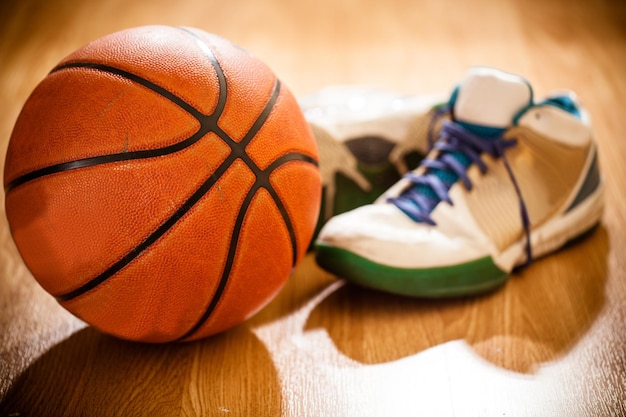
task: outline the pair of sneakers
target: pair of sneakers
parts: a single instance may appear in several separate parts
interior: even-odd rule
[[[490,68],[471,68],[446,102],[441,103],[437,97],[404,97],[378,92],[330,91],[325,103],[324,95],[302,100],[301,105],[320,145],[321,166],[325,187],[325,206],[322,213],[323,225],[314,243],[317,263],[326,270],[361,285],[397,294],[424,297],[458,296],[481,293],[502,285],[513,270],[557,249],[595,226],[602,216],[604,188],[598,165],[597,151],[588,114],[571,91],[556,92],[537,102],[530,84],[524,78]],[[363,192],[359,195],[343,191],[336,180],[348,179]],[[353,207],[337,207],[332,204],[347,196]],[[383,161],[383,171],[367,172],[376,160]],[[337,93],[349,99],[341,101],[331,99]],[[419,154],[428,152],[418,165]],[[372,204],[373,194],[382,194]]]

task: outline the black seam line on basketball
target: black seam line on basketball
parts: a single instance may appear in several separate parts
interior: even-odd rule
[[[280,94],[281,88],[280,80],[275,79],[275,81],[272,93],[264,108],[248,131],[238,143],[234,140],[218,126],[213,131],[230,147],[233,154],[244,162],[258,180],[265,175],[263,172],[247,153],[246,148],[265,123],[274,107]]]
[[[273,89],[270,97],[264,108],[248,131],[240,141],[238,142],[233,139],[218,125],[214,128],[213,132],[226,142],[234,151],[238,152],[243,161],[257,174],[260,170],[245,151],[245,149],[265,123],[276,103],[281,91],[281,83],[279,79],[275,79]]]
[[[319,165],[318,161],[314,158],[308,155],[296,152],[292,152],[284,155],[272,162],[264,171],[273,171],[280,166],[287,162],[294,161],[301,161],[309,163],[317,167]]]
[[[224,72],[219,62],[211,49],[197,34],[186,28],[182,27],[177,27],[182,31],[191,35],[196,43],[202,51],[202,52],[206,54],[217,75],[219,84],[219,89],[218,102],[214,111],[212,113],[218,116],[214,120],[218,120],[222,113],[225,107],[227,98],[227,85]]]
[[[59,66],[53,69],[50,74],[63,70],[73,68],[86,68],[109,73],[120,76],[143,86],[167,99],[181,108],[198,120],[202,120],[208,117],[187,102],[174,94],[165,88],[157,84],[131,72],[107,65],[89,62],[70,62]],[[220,115],[215,115],[216,120]]]
[[[268,181],[266,188],[272,198],[282,217],[289,234],[292,247],[292,266],[295,266],[297,260],[298,248],[297,241],[294,228],[285,206],[275,190],[271,185],[269,178],[273,171],[284,164],[293,161],[302,161],[313,164],[317,167],[317,161],[309,156],[307,155],[296,153],[291,153],[282,156],[276,160],[265,170]]]
[[[297,258],[297,242],[294,230],[285,208],[276,192],[273,188],[269,179],[271,172],[286,162],[299,159],[311,163],[318,164],[313,158],[303,154],[291,153],[280,157],[263,170],[258,167],[245,151],[245,148],[262,127],[273,109],[280,93],[281,86],[280,81],[276,79],[273,92],[264,109],[243,139],[238,143],[230,143],[233,153],[238,155],[242,160],[255,175],[255,182],[245,199],[238,214],[229,246],[226,262],[217,288],[205,311],[193,327],[176,340],[182,340],[191,336],[203,326],[212,314],[223,295],[232,267],[238,244],[240,229],[249,204],[259,188],[265,188],[278,208],[289,234],[292,247],[292,266]]]
[[[270,98],[262,112],[244,137],[240,142],[244,147],[248,145],[264,124],[266,120],[273,109],[280,93],[281,89],[281,84],[280,79],[276,78]]]
[[[116,74],[135,82],[162,96],[183,109],[200,123],[200,129],[187,139],[167,147],[91,157],[53,165],[33,171],[18,177],[10,182],[5,187],[5,193],[25,183],[41,177],[75,169],[116,162],[140,159],[146,159],[165,155],[176,152],[191,146],[211,131],[223,133],[219,136],[223,139],[224,133],[217,125],[217,121],[223,110],[226,93],[226,85],[223,71],[209,49],[208,50],[209,58],[218,75],[220,82],[220,91],[218,101],[218,106],[211,115],[204,115],[188,103],[162,87],[132,73],[109,66],[86,62],[77,62],[65,64],[52,70],[51,74],[67,68],[88,68]]]
[[[231,237],[225,265],[220,278],[218,286],[209,304],[200,318],[193,327],[176,340],[182,340],[188,338],[201,328],[212,314],[222,296],[229,278],[234,262],[234,260],[237,250],[239,238],[241,231],[241,226],[252,200],[261,186],[256,182],[248,192],[241,206],[237,216]]]
[[[290,235],[292,247],[292,265],[295,265],[297,257],[297,243],[295,237],[295,233],[287,212],[282,202],[273,188],[262,180],[257,179],[254,185],[252,186],[242,204],[236,220],[227,255],[227,259],[217,288],[211,300],[204,313],[192,328],[175,340],[183,340],[191,336],[203,326],[212,314],[220,300],[226,287],[234,261],[237,250],[240,231],[246,214],[253,198],[260,189],[265,189],[271,196],[281,214]],[[317,161],[310,156],[298,153],[291,153],[282,156],[269,165],[264,171],[266,177],[268,178],[273,171],[286,163],[293,161],[303,161],[317,166]]]
[[[182,141],[166,147],[161,148],[144,150],[91,157],[53,165],[33,171],[16,178],[5,186],[5,192],[7,193],[17,187],[28,182],[45,176],[77,169],[118,162],[153,158],[168,155],[185,149],[199,141],[199,140],[214,129],[210,126],[201,126],[201,129],[197,131],[190,137]]]
[[[248,138],[248,133],[241,142],[237,143],[232,140],[225,142],[230,146],[232,151],[230,154],[212,175],[192,195],[189,199],[174,212],[174,214],[163,223],[143,241],[110,267],[102,273],[81,286],[67,293],[56,296],[57,300],[62,301],[68,301],[82,295],[96,287],[120,271],[160,238],[190,210],[210,189],[225,172],[236,159],[241,158],[241,152],[245,155],[245,151],[236,152],[235,150],[244,148],[254,135]],[[253,125],[250,130],[256,134],[260,128],[265,122],[275,104],[280,88],[280,83],[276,80],[274,93]],[[259,171],[259,168],[248,157],[243,161],[254,171]],[[255,170],[250,164],[254,166]]]
[[[205,311],[193,327],[176,340],[182,340],[191,336],[203,326],[212,314],[217,305],[221,299],[230,275],[236,253],[241,226],[249,205],[257,191],[261,188],[267,189],[275,202],[278,196],[273,190],[269,181],[269,174],[268,169],[274,169],[280,165],[272,164],[264,170],[260,169],[249,156],[246,152],[245,148],[259,131],[266,121],[274,107],[280,93],[281,86],[280,81],[276,78],[272,94],[261,113],[242,140],[238,143],[231,140],[229,144],[233,151],[230,155],[236,155],[245,163],[255,176],[255,182],[249,191],[242,204],[235,222],[227,255],[227,259],[218,286]],[[290,238],[293,234],[292,243],[292,248],[295,243],[295,235],[290,230]],[[285,225],[289,228],[289,224]]]
[[[55,296],[58,301],[69,301],[88,292],[116,274],[120,271],[164,235],[210,190],[217,181],[227,170],[237,157],[231,154],[218,168],[178,209],[166,220],[159,226],[144,240],[102,273],[81,286],[67,293]]]

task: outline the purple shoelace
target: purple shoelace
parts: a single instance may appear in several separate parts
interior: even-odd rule
[[[411,172],[404,175],[413,185],[407,188],[400,196],[387,199],[413,220],[435,226],[437,224],[429,217],[432,210],[442,201],[454,205],[449,196],[449,188],[458,180],[462,181],[467,190],[471,190],[473,185],[467,174],[467,169],[474,163],[484,175],[487,171],[487,167],[480,157],[481,153],[486,153],[494,157],[502,159],[519,199],[521,221],[526,239],[525,251],[527,256],[525,266],[532,262],[532,254],[530,238],[530,223],[527,208],[519,186],[505,154],[505,150],[518,144],[516,139],[505,139],[501,134],[491,137],[482,137],[473,133],[460,124],[450,121],[444,121],[438,140],[432,145],[438,152],[435,159],[424,159],[420,165],[426,169],[421,176]]]

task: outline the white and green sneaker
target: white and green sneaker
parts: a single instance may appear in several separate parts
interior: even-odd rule
[[[524,78],[489,68],[472,68],[454,91],[449,100],[450,119],[444,122],[434,147],[418,168],[407,174],[373,203],[334,217],[322,229],[315,244],[318,264],[323,268],[358,284],[398,294],[428,297],[458,296],[483,292],[501,286],[515,267],[526,265],[534,259],[557,249],[599,223],[603,209],[603,184],[597,160],[597,150],[587,112],[571,92],[556,93],[538,102],[534,101],[532,88]]]

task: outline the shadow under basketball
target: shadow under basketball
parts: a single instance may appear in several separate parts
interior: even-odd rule
[[[481,356],[492,363],[506,369],[523,373],[533,372],[541,364],[559,357],[571,349],[591,325],[604,303],[604,289],[607,271],[608,240],[606,230],[601,225],[583,238],[569,244],[561,250],[543,259],[536,260],[531,267],[512,275],[505,287],[478,297],[436,300],[401,297],[346,284],[321,302],[310,315],[305,330],[324,328],[340,351],[352,359],[368,364],[384,363],[413,355],[449,341],[464,340]]]
[[[227,332],[197,342],[156,345],[128,342],[105,335],[91,328],[79,331],[41,356],[16,380],[0,405],[0,416],[150,416],[209,415],[228,413],[232,415],[252,415],[261,407],[271,415],[281,415],[281,393],[278,378],[270,357],[263,345],[245,326],[238,326]]]

